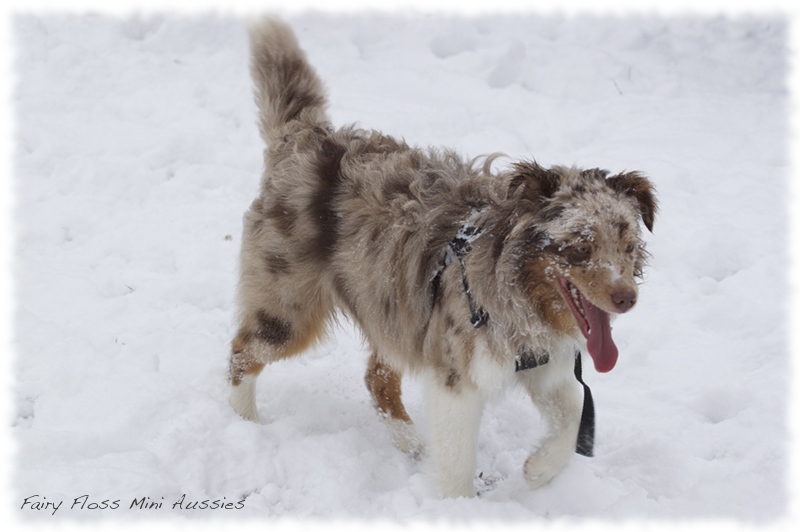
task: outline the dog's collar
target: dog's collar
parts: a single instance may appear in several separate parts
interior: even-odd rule
[[[466,268],[463,260],[469,251],[471,242],[477,238],[482,231],[482,227],[474,224],[472,220],[478,215],[476,211],[461,227],[446,249],[445,255],[439,267],[436,271],[431,281],[434,300],[435,302],[443,271],[456,259],[459,261],[462,275],[462,283],[468,301],[470,312],[470,323],[477,329],[487,324],[489,317],[487,312],[476,304],[472,296],[466,273]]]

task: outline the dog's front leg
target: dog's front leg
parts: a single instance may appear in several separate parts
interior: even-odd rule
[[[582,408],[582,391],[579,383],[569,375],[569,377],[557,383],[545,383],[538,379],[532,378],[524,379],[523,381],[534,403],[540,411],[549,429],[549,434],[543,439],[538,450],[529,456],[524,465],[524,475],[527,482],[532,489],[538,488],[553,479],[567,464],[575,452]]]
[[[476,388],[466,383],[461,383],[457,386],[450,386],[435,377],[429,384],[433,453],[436,466],[438,487],[442,495],[449,497],[475,497],[474,479],[476,468],[477,442],[480,422],[485,399]]]

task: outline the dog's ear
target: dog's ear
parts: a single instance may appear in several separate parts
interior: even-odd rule
[[[606,179],[607,185],[614,190],[623,194],[633,197],[638,203],[642,219],[647,229],[652,233],[653,229],[654,218],[657,211],[657,202],[655,196],[655,190],[650,181],[639,172],[628,172],[619,174]]]
[[[514,170],[514,174],[509,184],[507,195],[508,199],[514,196],[537,203],[544,199],[551,198],[559,188],[560,184],[560,174],[550,169],[546,169],[535,162],[518,162],[513,165]]]

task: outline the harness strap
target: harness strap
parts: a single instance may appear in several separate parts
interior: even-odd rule
[[[472,296],[466,274],[466,270],[463,258],[468,250],[465,242],[462,247],[455,247],[463,244],[459,241],[455,240],[450,243],[450,248],[456,256],[460,264],[462,275],[462,283],[468,302],[470,313],[470,321],[473,327],[477,329],[485,325],[488,321],[488,315],[482,307],[477,307]]]
[[[546,351],[540,351],[539,353],[535,353],[527,349],[522,349],[517,355],[515,360],[516,366],[516,372],[532,369],[549,362],[549,353]]]
[[[441,276],[446,268],[454,259],[458,260],[461,269],[462,277],[462,283],[468,302],[470,313],[470,322],[476,329],[488,324],[489,314],[481,307],[477,306],[472,296],[466,274],[466,268],[463,260],[470,249],[469,244],[473,240],[481,233],[482,228],[467,221],[461,228],[454,238],[448,245],[443,261],[431,281],[434,301],[436,300],[441,281]]]

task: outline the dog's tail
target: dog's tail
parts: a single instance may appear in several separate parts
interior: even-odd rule
[[[262,138],[268,143],[277,136],[284,125],[293,121],[300,121],[306,123],[311,127],[329,122],[326,113],[327,100],[324,86],[302,51],[292,30],[286,23],[271,17],[265,17],[252,22],[249,29],[251,52],[251,72],[255,85],[255,98],[259,111],[259,127]]]

